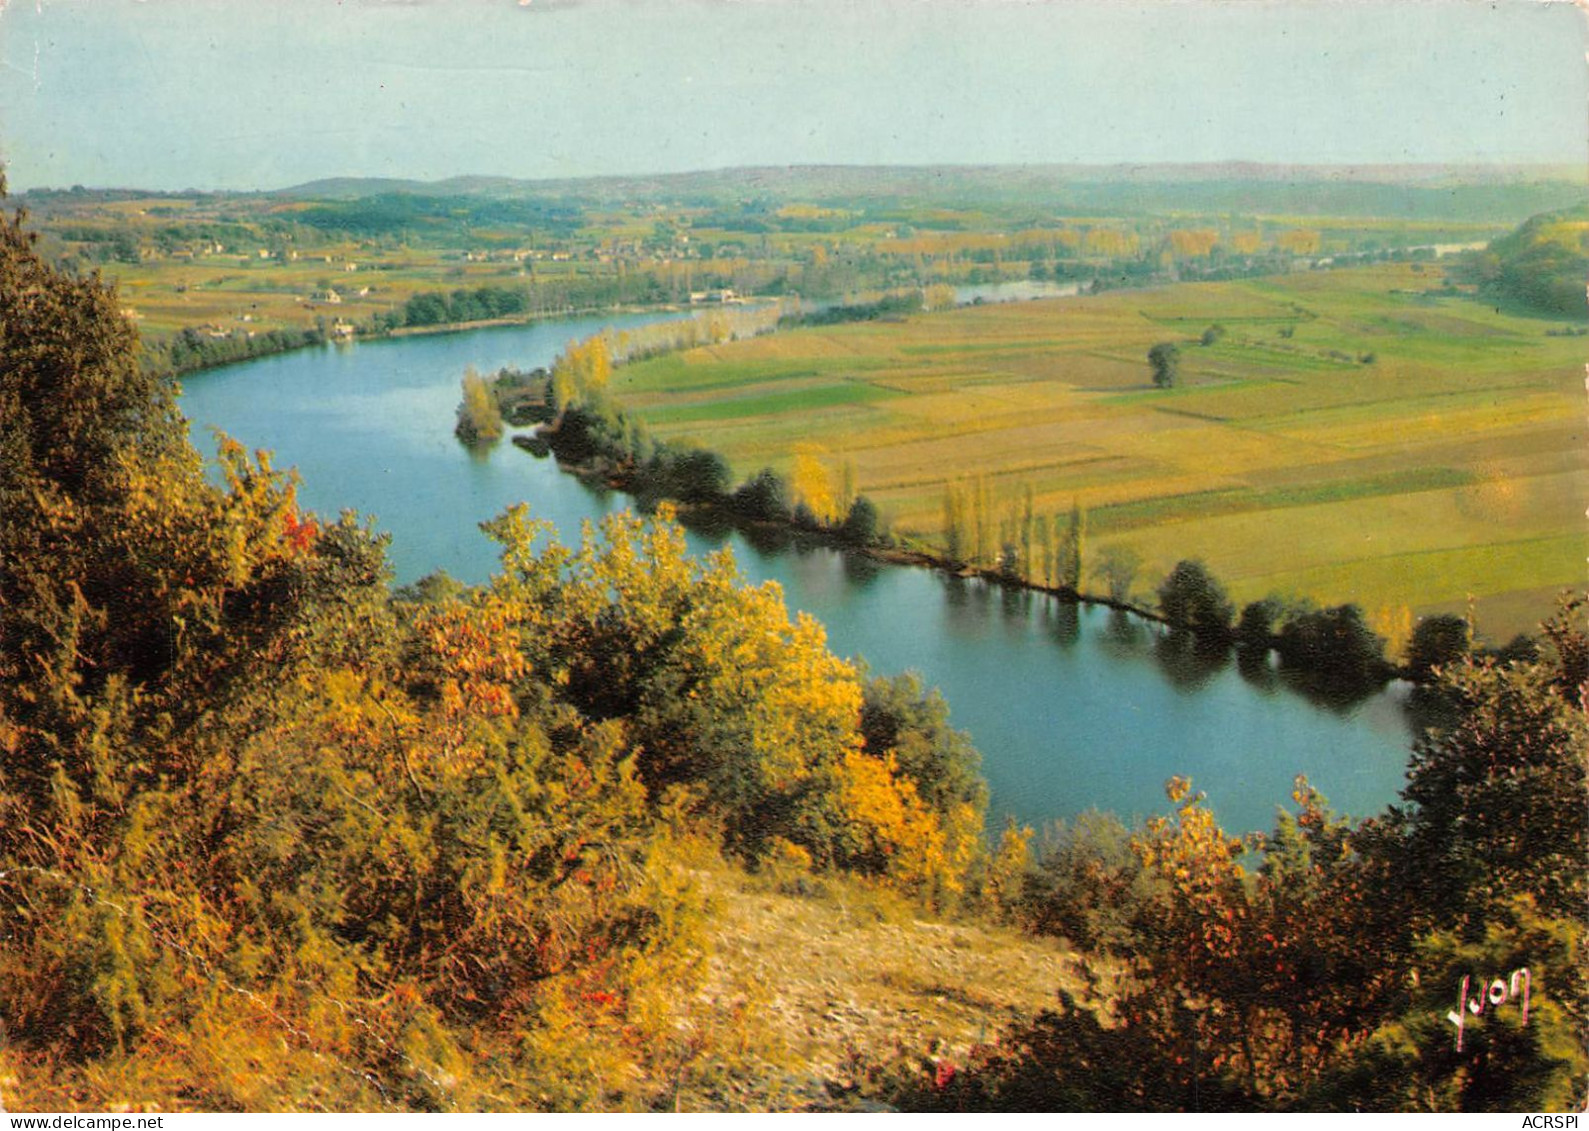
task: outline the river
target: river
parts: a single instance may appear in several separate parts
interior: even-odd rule
[[[1230,832],[1270,828],[1276,806],[1288,803],[1294,775],[1304,771],[1340,811],[1365,817],[1392,801],[1402,782],[1412,731],[1400,685],[1356,704],[1322,704],[1299,694],[1273,669],[1239,673],[1233,664],[1209,665],[1167,648],[1155,626],[1095,607],[1076,607],[914,568],[889,566],[796,542],[755,547],[737,532],[696,530],[689,537],[697,552],[729,545],[749,581],[777,580],[791,608],[810,612],[826,626],[833,651],[865,660],[876,674],[914,669],[948,698],[954,724],[968,731],[983,754],[995,828],[1007,813],[1036,826],[1095,807],[1130,817],[1166,810],[1162,783],[1173,774],[1190,775]],[[483,456],[459,446],[451,434],[463,370],[546,365],[567,342],[603,328],[639,325],[663,314],[572,319],[294,352],[189,376],[180,400],[201,450],[213,449],[206,432],[217,427],[251,448],[271,449],[277,466],[300,470],[302,505],[330,517],[351,507],[392,535],[390,557],[400,584],[441,568],[470,583],[484,580],[496,565],[494,548],[477,526],[519,500],[556,525],[564,542],[578,542],[580,522],[629,505],[625,495],[595,490],[505,442]]]

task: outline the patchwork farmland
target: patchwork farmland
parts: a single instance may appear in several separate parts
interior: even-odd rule
[[[1358,604],[1390,629],[1426,612],[1475,610],[1480,632],[1500,640],[1537,622],[1559,588],[1584,582],[1589,471],[1583,387],[1584,341],[1555,322],[1505,313],[1446,287],[1435,264],[1396,264],[1229,283],[1190,284],[1085,297],[970,307],[898,320],[811,328],[665,356],[620,368],[612,391],[661,438],[696,441],[725,455],[740,478],[766,465],[788,474],[800,446],[875,501],[901,540],[942,548],[945,494],[955,485],[978,485],[998,520],[1017,515],[1029,492],[1039,517],[1063,515],[1078,501],[1089,513],[1089,559],[1121,546],[1141,557],[1133,592],[1144,597],[1179,558],[1201,557],[1242,602],[1274,593]],[[1174,388],[1155,388],[1146,353],[1160,341],[1178,345],[1181,363]]]

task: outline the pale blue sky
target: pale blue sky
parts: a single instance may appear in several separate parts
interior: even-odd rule
[[[166,188],[274,188],[332,175],[438,178],[467,173],[540,178],[677,171],[754,164],[1089,163],[1244,160],[1289,163],[1519,162],[1589,163],[1584,18],[1567,3],[1468,0],[1055,2],[1008,0],[462,0],[0,0],[0,153],[13,189],[76,184]]]

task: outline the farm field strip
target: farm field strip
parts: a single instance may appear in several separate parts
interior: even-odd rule
[[[1246,579],[1241,588],[1256,595],[1273,591],[1305,593],[1326,589],[1353,589],[1366,593],[1412,584],[1427,594],[1426,607],[1463,613],[1472,599],[1478,607],[1492,606],[1491,632],[1499,638],[1505,631],[1502,609],[1520,624],[1542,605],[1549,608],[1561,588],[1561,569],[1575,563],[1582,568],[1583,539],[1568,534],[1546,537],[1495,542],[1455,549],[1432,549],[1357,559],[1347,562],[1290,570]],[[1513,599],[1522,593],[1531,596],[1531,602],[1525,605]]]
[[[1505,434],[1520,429],[1535,430],[1542,425],[1571,418],[1573,406],[1559,394],[1514,392],[1492,391],[1475,393],[1462,392],[1443,397],[1426,397],[1332,410],[1273,419],[1260,425],[1272,432],[1308,443],[1322,443],[1351,448],[1379,448],[1392,441],[1405,446],[1419,437],[1473,436],[1476,432],[1492,435]],[[1386,415],[1389,407],[1402,410],[1392,418]]]
[[[724,400],[712,400],[655,407],[652,411],[658,423],[689,423],[725,421],[752,415],[769,414],[796,411],[813,411],[848,406],[897,395],[861,382],[851,382],[842,384],[826,384],[777,392],[766,392]]]

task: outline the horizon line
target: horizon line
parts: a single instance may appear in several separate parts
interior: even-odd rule
[[[1589,182],[1589,161],[1507,160],[1485,161],[1347,161],[1301,162],[1232,158],[1206,161],[1002,162],[865,163],[823,162],[779,164],[737,164],[668,171],[593,173],[553,176],[523,176],[504,173],[461,172],[440,177],[409,176],[392,173],[335,173],[274,187],[230,188],[186,186],[179,188],[155,188],[131,184],[34,185],[24,189],[6,188],[6,194],[92,192],[139,192],[167,195],[269,195],[335,182],[366,181],[432,186],[469,181],[500,181],[526,185],[665,180],[740,173],[847,171],[851,172],[1006,171],[1132,172],[1246,170],[1270,173],[1299,172],[1322,174],[1356,173],[1371,181],[1373,174],[1393,172],[1437,172],[1452,175],[1502,172],[1525,173],[1558,179]],[[5,162],[0,162],[0,178],[9,172]]]

